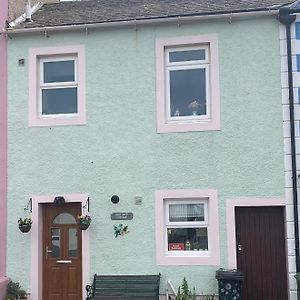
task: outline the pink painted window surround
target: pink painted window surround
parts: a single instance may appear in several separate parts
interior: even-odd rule
[[[85,49],[83,45],[71,45],[73,46],[55,47],[31,48],[29,50],[29,127],[52,126],[77,125],[82,125],[86,124],[85,81]],[[62,61],[65,59],[74,61],[74,81],[71,86],[65,83],[58,83],[57,87],[54,83],[46,83],[47,87],[45,88],[54,88],[46,91],[59,92],[64,88],[70,92],[73,88],[73,94],[75,89],[77,93],[75,100],[73,96],[73,110],[74,108],[74,101],[77,101],[77,108],[75,113],[57,114],[53,113],[48,115],[42,113],[42,99],[41,95],[43,91],[42,85],[44,84],[43,67],[43,62],[53,62]]]
[[[217,191],[210,189],[184,189],[180,190],[159,190],[155,192],[155,220],[156,250],[156,261],[158,265],[205,265],[218,266],[220,262],[219,235],[218,199]],[[202,229],[197,231],[203,233],[203,228],[207,229],[207,249],[201,249],[204,251],[195,250],[191,248],[186,249],[187,245],[183,242],[173,243],[168,243],[169,228],[170,222],[168,217],[169,213],[169,203],[174,204],[178,203],[177,207],[173,207],[172,215],[176,217],[176,210],[188,210],[186,205],[181,206],[181,204],[188,204],[192,205],[199,204],[198,209],[201,205],[205,208],[201,214],[202,218],[197,220],[201,222],[187,222],[183,228],[193,228],[198,227]],[[177,251],[171,251],[170,246],[174,248]],[[193,247],[188,240],[188,247]],[[176,223],[176,219],[173,227],[177,227]],[[193,225],[193,223],[198,223],[198,225]],[[191,216],[192,212],[187,213]],[[190,250],[188,251],[181,251],[183,250]]]
[[[216,33],[211,35],[204,35],[164,38],[160,38],[156,40],[156,82],[157,104],[157,133],[180,132],[220,130],[220,107],[219,74],[218,41]],[[184,97],[177,95],[183,91],[176,90],[175,82],[181,81],[182,86],[192,87],[191,76],[205,77],[199,80],[199,87],[194,82],[194,86],[198,89],[198,93],[187,92],[190,96],[196,93],[199,99],[184,99]],[[183,106],[188,106],[183,116],[180,110],[173,107],[172,97],[178,101],[184,101]],[[186,58],[189,54],[194,58]],[[184,80],[184,72],[188,76]],[[197,111],[192,110],[196,105]],[[205,106],[205,109],[201,111],[201,107]]]

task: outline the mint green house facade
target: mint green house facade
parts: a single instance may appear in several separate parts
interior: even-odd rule
[[[239,234],[240,226],[236,221],[240,212],[242,221],[252,215],[253,223],[259,223],[248,209],[278,209],[278,242],[285,250],[285,209],[283,140],[279,40],[279,26],[275,11],[251,13],[221,14],[216,17],[173,18],[161,20],[119,22],[115,24],[78,25],[70,30],[70,26],[33,26],[37,20],[21,28],[9,29],[8,56],[8,213],[7,275],[25,286],[32,300],[56,299],[49,291],[59,284],[48,283],[63,274],[51,262],[70,261],[80,262],[61,277],[78,288],[75,300],[86,298],[85,285],[92,282],[93,274],[161,274],[160,293],[163,298],[169,289],[168,280],[177,288],[185,276],[191,287],[195,286],[198,295],[217,294],[219,286],[214,273],[220,268],[245,268],[238,254],[244,250]],[[77,217],[77,212],[91,216],[92,222],[87,230],[79,231],[75,222],[64,220],[65,214]],[[16,222],[20,216],[26,217],[30,209],[33,223],[29,234],[19,232]],[[281,290],[278,300],[288,299],[288,267],[284,267]],[[261,254],[255,250],[246,253],[254,262],[262,256],[269,257],[272,265],[272,253]],[[128,226],[127,231],[115,233],[114,226]],[[286,254],[279,251],[282,265],[287,266]],[[65,204],[58,205],[54,200],[58,196],[64,198]],[[111,201],[113,194],[119,197],[118,204]],[[48,217],[57,212],[58,219]]]

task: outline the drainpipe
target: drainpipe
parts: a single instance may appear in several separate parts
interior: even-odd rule
[[[294,102],[293,83],[292,62],[291,39],[291,24],[295,21],[296,17],[295,15],[291,15],[291,7],[283,7],[279,9],[279,21],[286,26],[286,30],[287,52],[288,76],[288,82],[289,104],[290,125],[291,143],[292,171],[292,177],[293,199],[294,223],[295,252],[296,264],[296,270],[297,274],[300,270],[299,251],[299,234],[298,211],[298,206],[297,183],[296,158],[295,132],[294,113]],[[299,292],[299,286],[298,288],[298,294]]]

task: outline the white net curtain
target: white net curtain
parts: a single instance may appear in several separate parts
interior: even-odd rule
[[[204,204],[202,203],[200,204],[170,204],[169,207],[169,221],[172,222],[188,222],[195,221],[199,222],[200,221],[204,221]]]

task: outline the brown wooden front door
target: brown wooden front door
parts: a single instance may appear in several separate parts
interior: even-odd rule
[[[79,203],[67,203],[62,205],[48,204],[43,205],[43,213],[44,217],[43,230],[43,247],[44,251],[43,260],[43,300],[82,300],[82,267],[81,238],[81,232],[78,228],[76,221],[77,216],[81,213],[81,207]]]
[[[286,255],[285,238],[284,211],[284,207],[237,207],[235,212],[236,214],[236,233],[237,255],[237,265],[238,269],[244,272],[245,276],[243,287],[243,300],[287,300],[287,274]]]

